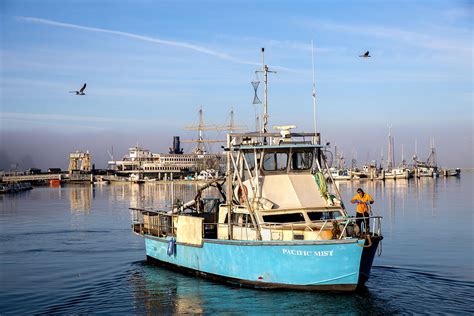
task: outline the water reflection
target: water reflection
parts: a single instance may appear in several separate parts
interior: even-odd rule
[[[201,288],[199,284],[204,281],[197,279],[193,279],[158,266],[151,265],[146,263],[140,263],[138,266],[139,269],[128,278],[131,286],[134,291],[135,305],[138,309],[145,309],[139,313],[144,313],[148,315],[173,314],[182,314],[186,313],[197,314],[201,314],[204,312]]]
[[[422,207],[424,212],[428,208],[432,216],[436,216],[438,207],[438,183],[439,179],[424,178],[418,179],[403,179],[380,181],[350,181],[337,183],[339,190],[341,193],[348,212],[353,215],[355,214],[355,206],[351,205],[350,200],[356,193],[357,188],[361,188],[367,193],[373,196],[375,203],[372,207],[374,215],[384,215],[384,226],[391,228],[397,224],[397,218],[409,216],[413,216],[413,212],[417,212]],[[406,205],[410,205],[409,209]]]
[[[89,213],[91,209],[92,201],[94,196],[93,185],[74,185],[69,187],[68,188],[69,194],[70,210],[73,212],[80,212]]]
[[[116,201],[129,201],[130,208],[157,209],[168,209],[179,200],[181,202],[185,202],[193,200],[199,188],[203,184],[193,183],[186,184],[180,183],[147,183],[141,184],[117,183],[109,186],[109,199]],[[209,192],[205,192],[204,196],[212,195],[216,192],[211,190]]]
[[[128,204],[130,208],[159,209],[169,209],[176,201],[185,202],[193,200],[199,188],[203,184],[193,183],[186,184],[178,183],[147,183],[143,184],[121,183],[108,185],[72,185],[67,187],[71,211],[78,212],[89,213],[92,206],[92,202],[95,198],[97,194],[106,195],[108,200],[112,203],[117,202],[124,202]],[[204,196],[215,195],[216,191],[209,190],[202,195]],[[61,187],[56,193],[55,188],[49,193],[54,194],[58,194],[61,199]]]
[[[354,293],[340,293],[310,292],[258,289],[226,285],[197,277],[186,275],[158,266],[146,263],[135,263],[134,272],[127,278],[134,295],[134,302],[137,313],[150,315],[165,314],[179,314],[226,313],[230,311],[240,314],[262,314],[280,312],[295,313],[341,314],[356,313],[382,314],[395,312],[396,308],[389,302],[374,291],[366,287],[360,289]]]

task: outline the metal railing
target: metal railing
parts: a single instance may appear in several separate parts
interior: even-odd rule
[[[162,211],[155,211],[133,208],[129,208],[133,211],[132,214],[132,228],[135,233],[142,235],[146,234],[153,236],[176,236],[176,230],[174,226],[174,222],[173,218],[179,216],[176,214],[168,214]]]
[[[285,223],[271,223],[267,222],[261,225],[262,228],[268,228],[271,230],[277,230],[281,231],[289,228],[294,236],[294,230],[302,231],[307,230],[312,231],[319,230],[315,238],[318,239],[325,228],[328,229],[334,229],[334,224],[337,224],[338,226],[343,225],[342,229],[337,239],[341,239],[346,238],[351,236],[347,236],[348,226],[351,224],[355,225],[356,219],[364,220],[365,219],[369,220],[373,220],[373,225],[372,236],[381,235],[382,216],[370,216],[368,217],[346,217],[342,219],[333,219],[317,220],[313,221],[309,224],[305,222]]]
[[[358,237],[348,231],[348,227],[355,224],[356,220],[373,220],[371,236],[381,236],[382,216],[370,216],[368,217],[347,217],[339,219],[334,219],[316,220],[309,223],[304,222],[284,223],[265,222],[260,225],[260,232],[263,232],[264,240],[284,240],[284,231],[290,231],[291,240],[297,240],[294,236],[300,236],[306,231],[317,232],[313,239],[318,240],[323,231],[335,230],[340,232],[330,239],[341,239]],[[172,214],[162,211],[155,211],[132,208],[132,228],[135,233],[142,235],[147,235],[160,237],[171,236],[176,236],[177,230],[174,224],[174,219],[179,214]],[[252,223],[232,223],[232,228],[234,233],[240,232],[239,240],[256,240],[257,230]],[[216,223],[202,222],[202,238],[217,239],[219,227],[228,230],[228,223]]]

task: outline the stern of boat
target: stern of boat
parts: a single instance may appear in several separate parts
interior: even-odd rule
[[[370,241],[367,237],[364,244],[364,248],[362,253],[360,266],[359,273],[358,286],[363,286],[369,278],[374,258],[377,253],[378,248],[383,238],[383,235],[374,234],[370,234]]]

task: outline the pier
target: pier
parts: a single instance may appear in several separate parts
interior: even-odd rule
[[[52,174],[44,173],[46,174],[23,175],[15,174],[8,175],[8,174],[4,175],[0,175],[0,182],[7,183],[32,182],[44,181],[57,180],[61,182],[73,182],[77,181],[84,182],[94,182],[94,175],[90,174],[91,173],[85,174]]]
[[[6,175],[0,176],[0,182],[12,183],[13,182],[29,182],[38,181],[59,180],[63,180],[68,176],[64,174],[36,174],[34,175]]]

